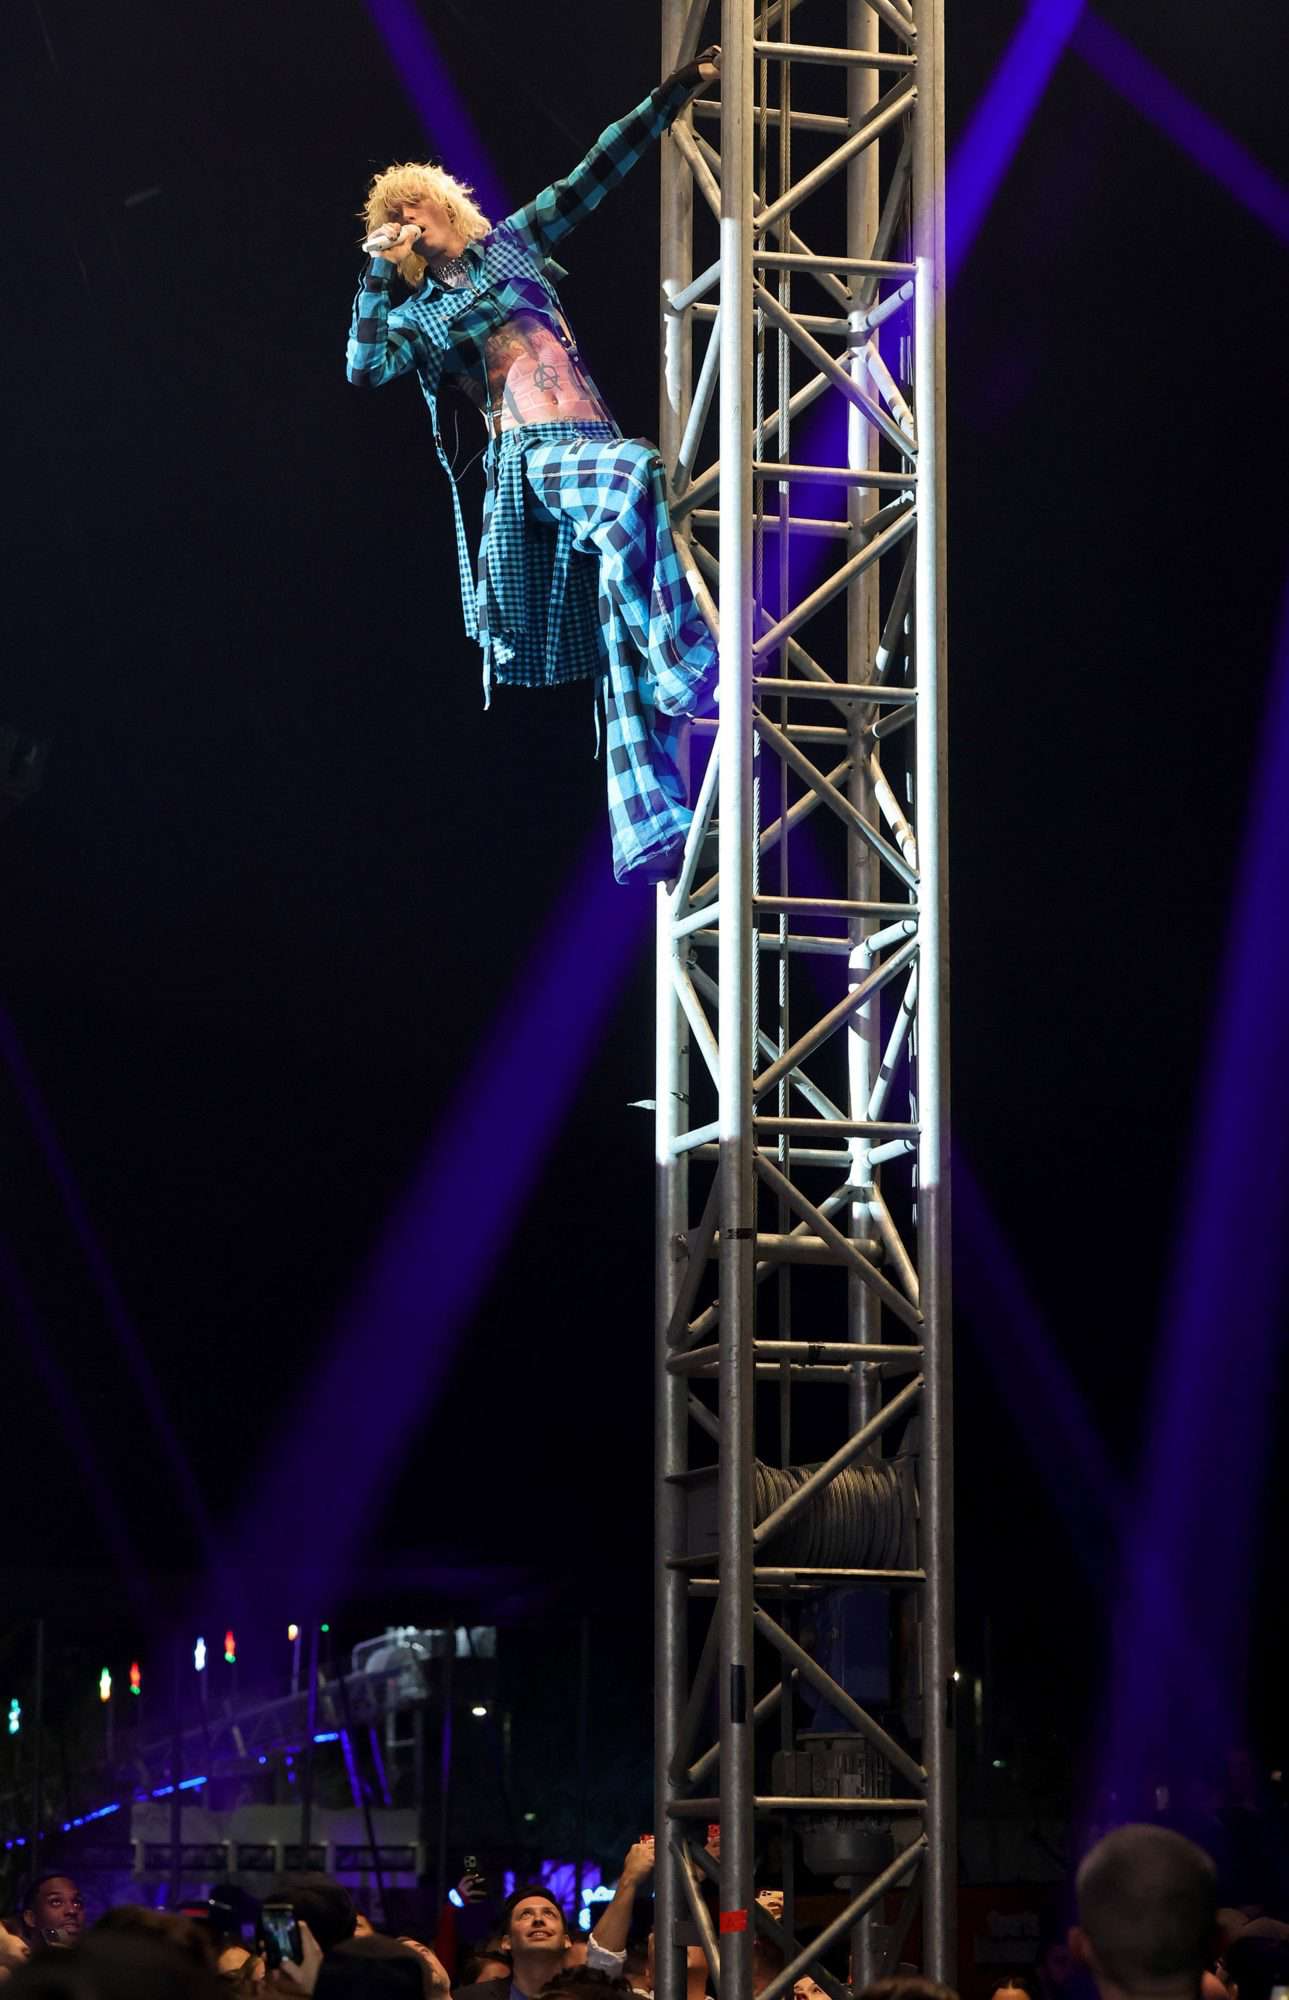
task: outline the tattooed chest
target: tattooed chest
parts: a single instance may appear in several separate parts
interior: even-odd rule
[[[601,413],[600,401],[593,382],[585,372],[571,340],[567,344],[547,321],[530,314],[517,314],[485,338],[484,347],[490,400],[503,425],[541,421],[565,412],[580,414]]]

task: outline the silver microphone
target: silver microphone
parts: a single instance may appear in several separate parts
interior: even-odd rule
[[[394,246],[377,231],[365,238],[360,248],[367,254],[372,256],[383,254]],[[421,233],[418,229],[418,235],[412,239],[413,247],[420,241]]]

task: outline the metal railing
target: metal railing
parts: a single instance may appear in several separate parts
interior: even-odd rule
[[[135,1741],[118,1734],[116,1755],[95,1771],[80,1769],[78,1779],[84,1802],[63,1801],[68,1821],[50,1822],[41,1832],[52,1836],[100,1817],[105,1808],[173,1796],[177,1776],[181,1791],[192,1792],[211,1777],[306,1748],[310,1723],[310,1700],[305,1691],[261,1701],[211,1704],[176,1734],[169,1732]],[[337,1743],[346,1730],[369,1728],[390,1714],[416,1705],[417,1700],[397,1673],[352,1674],[320,1680],[312,1723],[314,1744]],[[24,1783],[0,1794],[0,1824],[25,1828],[30,1814],[29,1789]]]

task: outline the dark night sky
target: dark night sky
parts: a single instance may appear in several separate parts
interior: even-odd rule
[[[360,0],[113,7],[18,0],[9,21],[6,370],[12,416],[0,718],[53,738],[44,792],[0,826],[0,987],[215,1520],[241,1514],[309,1384],[319,1347],[435,1132],[437,1119],[590,840],[607,838],[585,690],[480,708],[477,654],[459,630],[448,499],[415,387],[361,399],[342,376],[360,195],[374,165],[424,153],[423,133]],[[1283,573],[1283,252],[1267,230],[1069,53],[957,286],[950,315],[954,1129],[1125,1472],[1133,1465],[1270,663]],[[441,1561],[546,1563],[646,1612],[649,1594],[651,1130],[626,1100],[652,1094],[652,979],[638,961],[529,1200],[496,1216],[495,1272],[434,1416],[416,1434],[367,1559],[412,1549]],[[427,8],[504,186],[518,201],[555,175],[658,75],[653,8],[500,6]],[[1092,1673],[1103,1635],[1041,1482],[1043,1443],[994,1408],[986,1330],[959,1301],[963,1649],[993,1607],[1005,1657]],[[0,1072],[0,1227],[146,1561],[187,1570],[194,1554],[142,1410],[16,1095]],[[656,176],[649,163],[569,243],[566,302],[594,371],[627,433],[656,430]],[[1283,172],[1282,10],[1253,0],[1236,31],[1204,6],[1105,0],[1101,13],[1268,166]],[[22,1569],[101,1570],[108,1560],[93,1495],[11,1314],[3,1462]],[[949,131],[959,131],[1020,13],[1009,0],[951,6]]]

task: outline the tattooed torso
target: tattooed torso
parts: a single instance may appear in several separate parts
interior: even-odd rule
[[[518,312],[485,339],[484,348],[490,397],[496,424],[501,431],[536,422],[562,420],[612,421],[592,380],[583,369],[575,348],[562,340],[548,321],[534,313]],[[476,399],[481,398],[481,384],[472,386]]]

